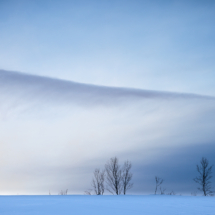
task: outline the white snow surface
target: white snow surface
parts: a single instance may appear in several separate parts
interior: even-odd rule
[[[0,215],[16,215],[20,214],[39,215],[68,215],[66,214],[85,215],[89,214],[98,215],[111,215],[115,214],[132,215],[215,215],[215,197],[191,196],[162,196],[158,195],[156,196],[152,195],[146,196],[81,196],[69,195],[67,196],[0,196]]]

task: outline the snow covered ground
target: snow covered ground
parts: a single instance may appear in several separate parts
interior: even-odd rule
[[[89,214],[98,215],[120,214],[127,215],[215,215],[215,197],[184,196],[156,196],[152,195],[148,196],[71,196],[66,196],[0,196],[0,215],[16,215],[20,214],[39,215],[47,214],[46,215],[65,215],[69,214],[80,215],[91,215]]]

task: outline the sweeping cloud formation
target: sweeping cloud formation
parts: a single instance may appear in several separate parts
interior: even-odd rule
[[[129,192],[134,194],[153,193],[154,185],[154,176],[157,175],[165,179],[164,185],[169,191],[174,190],[181,193],[189,193],[195,191],[196,185],[192,180],[196,174],[196,165],[202,156],[206,156],[211,164],[215,164],[215,159],[212,154],[215,149],[214,143],[215,139],[214,129],[215,111],[215,97],[201,96],[190,94],[182,94],[134,89],[96,86],[14,72],[0,70],[0,151],[1,155],[0,182],[0,193],[5,194],[48,194],[49,190],[57,195],[59,190],[68,188],[70,193],[77,193],[81,194],[90,187],[93,172],[96,167],[102,168],[110,157],[117,156],[122,163],[127,159],[133,162],[134,188]]]

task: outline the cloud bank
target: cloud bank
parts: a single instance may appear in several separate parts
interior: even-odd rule
[[[71,193],[82,193],[89,188],[94,168],[103,166],[108,159],[113,156],[118,156],[122,163],[126,158],[132,161],[134,174],[134,188],[129,192],[138,194],[143,193],[153,193],[154,185],[154,176],[158,175],[165,179],[167,189],[175,190],[176,192],[189,193],[196,189],[196,185],[192,180],[196,173],[195,166],[202,156],[208,157],[211,164],[215,163],[215,159],[213,155],[215,138],[214,130],[215,112],[215,98],[190,94],[185,94],[122,88],[118,88],[90,85],[8,71],[0,70],[0,142],[1,164],[0,193],[5,194],[48,194],[49,189],[56,194],[59,190],[68,188]]]

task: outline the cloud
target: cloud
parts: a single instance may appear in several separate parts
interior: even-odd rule
[[[38,76],[21,73],[0,70],[0,74],[1,90],[5,93],[12,94],[18,97],[29,102],[30,101],[38,99],[47,103],[48,101],[52,102],[71,103],[79,102],[83,104],[85,101],[87,105],[92,104],[100,104],[104,103],[105,105],[119,101],[129,100],[134,99],[141,99],[160,98],[167,99],[182,98],[186,99],[193,98],[200,98],[215,99],[212,97],[200,96],[192,94],[185,94],[165,92],[143,90],[135,89],[111,87],[98,86],[94,85],[82,84],[69,81],[62,80]]]
[[[0,70],[0,131],[0,147],[1,165],[0,192],[5,193],[38,193],[46,194],[50,189],[56,193],[61,189],[69,188],[70,193],[81,193],[89,187],[94,168],[103,166],[108,159],[113,156],[118,156],[121,162],[126,159],[132,160],[135,185],[132,193],[152,193],[154,176],[158,174],[168,182],[168,189],[173,189],[179,192],[190,192],[188,183],[193,190],[192,180],[194,171],[189,172],[194,164],[203,156],[209,156],[212,164],[215,161],[210,154],[214,149],[214,142],[215,98],[211,97],[167,92],[162,92],[134,89],[107,87],[83,84],[73,82]],[[186,174],[182,178],[181,174]]]

